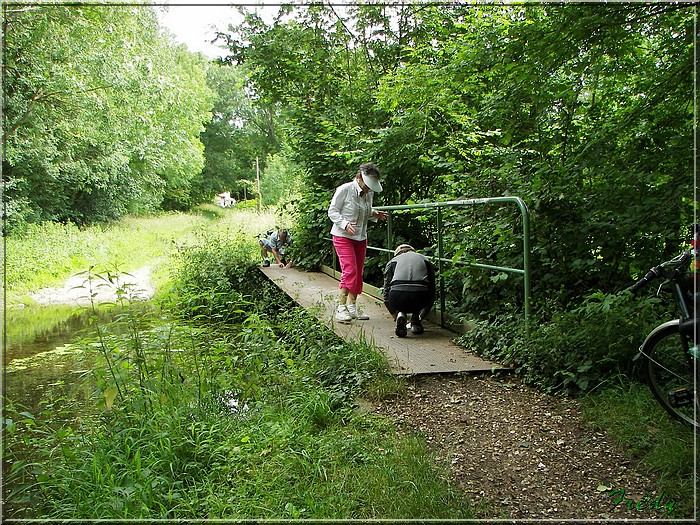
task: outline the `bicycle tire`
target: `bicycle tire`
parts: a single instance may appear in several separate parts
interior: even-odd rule
[[[675,320],[663,324],[654,329],[649,335],[642,346],[641,352],[645,359],[645,367],[648,383],[651,391],[659,403],[673,418],[697,429],[700,428],[698,420],[698,410],[700,406],[697,389],[697,367],[693,360],[683,346],[679,329],[679,321]]]

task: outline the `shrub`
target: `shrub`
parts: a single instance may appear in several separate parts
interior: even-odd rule
[[[240,237],[230,239],[211,234],[202,234],[199,244],[182,248],[175,256],[175,263],[172,276],[173,286],[169,298],[181,315],[201,320],[228,322],[241,322],[245,317],[252,304],[249,298],[257,287],[250,280],[251,272],[247,271],[253,264],[253,243],[240,242]]]
[[[604,294],[599,292],[587,296],[579,307],[569,311],[552,308],[553,313],[546,318],[539,314],[531,325],[531,333],[526,337],[523,326],[518,324],[509,316],[498,317],[494,322],[476,321],[474,331],[460,338],[461,344],[477,349],[484,355],[514,366],[526,381],[533,383],[549,392],[565,392],[574,393],[592,390],[621,373],[631,376],[635,374],[633,358],[647,334],[663,315],[663,309],[656,298],[639,299],[626,292],[618,294]]]

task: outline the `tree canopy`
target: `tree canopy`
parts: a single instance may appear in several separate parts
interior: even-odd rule
[[[51,5],[3,3],[3,177],[7,227],[13,227],[28,221],[55,220],[81,224],[116,218],[128,212],[155,210],[166,200],[178,202],[188,192],[191,179],[201,171],[204,161],[203,146],[198,136],[210,118],[213,94],[206,84],[204,59],[175,44],[159,27],[156,13],[151,6]]]
[[[306,263],[313,267],[327,251],[325,208],[335,186],[352,177],[358,164],[370,160],[380,165],[386,190],[377,198],[384,204],[514,195],[524,198],[532,213],[535,286],[541,296],[567,301],[598,288],[610,290],[625,286],[619,276],[629,279],[672,254],[687,238],[687,229],[693,218],[693,61],[695,8],[690,4],[561,4],[505,5],[415,4],[334,6],[326,3],[283,10],[270,26],[253,14],[241,25],[221,35],[231,50],[228,62],[248,69],[250,86],[267,105],[276,104],[285,111],[286,125],[296,159],[310,173],[306,190],[297,206],[306,242]],[[490,210],[452,218],[455,224],[443,233],[452,254],[522,266],[518,218],[508,211]],[[455,303],[493,312],[494,300],[513,303],[517,282],[506,293],[484,272],[452,280]],[[434,231],[418,218],[409,218],[397,226],[399,235],[427,250],[434,249]],[[383,263],[368,261],[368,279],[376,278]],[[386,234],[376,230],[369,243],[382,245]]]

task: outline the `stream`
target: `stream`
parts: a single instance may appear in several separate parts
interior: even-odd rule
[[[112,279],[95,278],[88,280],[85,274],[71,276],[63,287],[43,289],[30,295],[36,303],[7,309],[5,313],[6,324],[5,345],[3,356],[3,394],[6,400],[32,413],[42,410],[42,405],[59,402],[79,410],[91,408],[83,405],[90,398],[89,388],[82,379],[94,363],[95,356],[88,355],[76,345],[70,344],[77,336],[89,336],[91,332],[91,303],[115,303],[121,296],[133,301],[148,301],[154,292],[150,277],[150,268],[146,267],[132,273],[119,275]],[[99,322],[110,322],[115,314],[115,310],[110,308],[98,308],[97,313]]]

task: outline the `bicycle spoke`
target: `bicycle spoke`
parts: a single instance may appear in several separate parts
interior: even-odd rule
[[[695,365],[684,348],[678,328],[678,324],[665,326],[648,339],[642,351],[642,355],[646,358],[646,369],[651,391],[665,410],[676,419],[697,427],[697,412],[698,394],[695,383]]]

